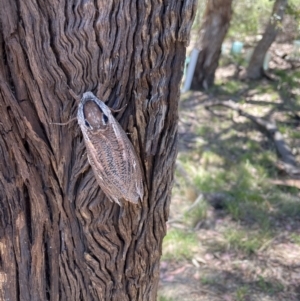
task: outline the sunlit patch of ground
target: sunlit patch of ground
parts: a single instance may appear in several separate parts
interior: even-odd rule
[[[180,108],[179,137],[179,152],[168,227],[168,233],[164,241],[159,294],[158,301],[213,301],[217,300],[232,301],[279,301],[284,300],[293,301],[300,300],[300,191],[296,184],[287,185],[288,177],[278,167],[278,158],[272,142],[247,119],[226,108],[214,108],[207,111],[201,103],[216,98],[225,100],[232,99],[240,104],[242,109],[253,115],[276,120],[279,129],[298,162],[300,162],[300,122],[294,114],[300,111],[299,71],[271,71],[279,78],[275,81],[242,82],[227,75],[233,70],[227,70],[226,76],[218,76],[215,87],[206,93],[190,92],[182,97]]]

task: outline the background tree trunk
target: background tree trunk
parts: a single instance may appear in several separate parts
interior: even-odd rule
[[[287,4],[288,0],[276,0],[273,9],[271,17],[262,38],[257,45],[254,50],[249,63],[247,70],[247,77],[251,79],[257,79],[261,78],[264,74],[263,65],[265,56],[272,43],[275,41],[277,35],[281,28],[280,25],[281,25],[284,14]]]
[[[197,46],[200,51],[197,62],[192,84],[192,89],[207,88],[213,85],[215,72],[218,66],[218,62],[221,52],[222,44],[229,27],[232,14],[232,0],[208,0],[203,18],[203,22],[200,29],[198,44]]]
[[[1,0],[0,21],[0,153],[0,300],[14,301],[69,300],[156,300],[162,239],[165,234],[176,150],[178,96],[186,46],[195,10],[195,0],[150,1],[79,1]],[[117,109],[128,104],[116,117],[127,132],[141,160],[144,180],[145,196],[140,206],[124,203],[122,207],[110,202],[99,189],[87,160],[85,148],[80,129],[75,122],[67,126],[56,126],[50,122],[65,122],[76,115],[78,105],[69,92],[69,87],[81,96],[84,91],[91,91],[110,106]]]

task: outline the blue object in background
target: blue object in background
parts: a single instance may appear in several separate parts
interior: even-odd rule
[[[232,54],[240,54],[242,51],[244,44],[244,43],[238,41],[234,41],[232,44],[231,51]]]
[[[295,49],[298,51],[300,51],[300,40],[294,40],[293,44],[294,44]]]
[[[186,92],[190,89],[194,73],[198,57],[199,53],[199,50],[194,48],[191,53],[190,58],[189,56],[189,61],[186,72],[186,76],[183,85],[183,89],[182,87],[181,93],[185,93]]]

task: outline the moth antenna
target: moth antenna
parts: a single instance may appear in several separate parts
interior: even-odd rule
[[[51,122],[50,124],[57,125],[61,125],[62,126],[67,125],[77,119],[77,117],[75,117],[71,119],[67,122],[63,123],[55,123]]]
[[[77,95],[70,87],[68,90],[71,96],[79,103],[81,99],[80,95]]]

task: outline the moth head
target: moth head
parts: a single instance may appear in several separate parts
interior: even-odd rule
[[[99,99],[91,92],[85,92],[83,96],[79,105],[77,118],[82,130],[91,132],[95,131],[99,131],[107,129],[107,127],[111,118],[111,113],[109,108]]]
[[[83,108],[84,123],[87,128],[91,130],[101,130],[106,129],[107,126],[109,121],[109,116],[107,116],[107,112],[103,112],[102,108],[95,102],[93,100],[89,100],[84,103]]]

